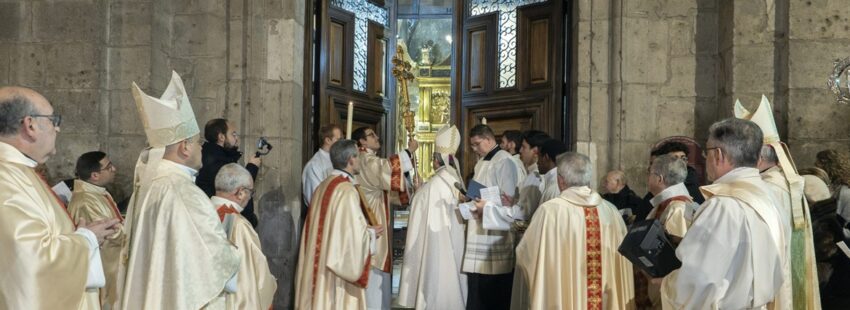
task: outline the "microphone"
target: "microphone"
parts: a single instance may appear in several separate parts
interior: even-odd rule
[[[466,190],[463,187],[459,182],[455,182],[454,185],[455,188],[459,190],[462,195],[466,196],[467,194]]]

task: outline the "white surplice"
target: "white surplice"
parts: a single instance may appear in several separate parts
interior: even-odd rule
[[[463,272],[486,274],[492,275],[510,273],[514,266],[514,248],[515,232],[508,230],[504,231],[498,230],[487,230],[483,228],[482,222],[473,218],[468,221],[467,237],[463,265]],[[508,152],[497,148],[476,163],[474,180],[488,187],[495,186],[502,192],[510,196],[514,196],[517,185],[517,174],[519,170]]]
[[[517,185],[523,184],[526,177],[528,173],[529,173],[527,169],[524,165],[520,157],[519,153],[512,155],[511,158],[514,162],[515,166],[517,170]]]
[[[558,178],[557,169],[558,168],[554,167],[547,172],[546,172],[543,178],[544,180],[543,184],[542,197],[540,201],[541,205],[542,204],[552,199],[559,197],[561,193],[558,183]]]
[[[330,159],[330,154],[325,150],[320,148],[308,162],[304,167],[302,174],[302,194],[303,200],[306,205],[309,205],[314,191],[318,187],[320,183],[324,181],[333,169],[332,163]]]
[[[399,306],[420,309],[465,309],[467,290],[466,275],[460,272],[464,249],[464,236],[465,226],[457,208],[459,191],[453,186],[459,180],[449,167],[440,167],[432,178],[420,188],[412,199],[398,299]]]
[[[690,228],[676,250],[677,257],[682,261],[682,267],[664,278],[661,291],[665,309],[731,309],[762,308],[772,301],[782,285],[783,279],[781,252],[783,238],[779,214],[773,206],[774,202],[766,184],[761,178],[756,168],[736,168],[709,185],[700,188],[706,200],[700,207]]]

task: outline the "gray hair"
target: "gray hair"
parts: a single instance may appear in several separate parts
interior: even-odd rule
[[[10,136],[18,133],[22,125],[21,120],[22,120],[29,115],[39,114],[34,105],[30,100],[23,96],[16,95],[1,101],[0,102],[0,136]]]
[[[731,162],[734,167],[756,167],[763,140],[763,134],[760,128],[753,122],[746,120],[734,118],[728,118],[711,125],[709,129],[709,139],[716,142],[715,146],[720,148],[729,157]]]
[[[766,144],[761,147],[759,158],[765,162],[772,164],[777,164],[779,160],[776,152],[772,146],[770,145],[766,145]]]
[[[347,167],[349,159],[357,156],[358,152],[357,143],[353,140],[349,140],[343,139],[339,140],[331,146],[330,152],[331,161],[334,169],[343,169]]]
[[[215,190],[219,192],[230,193],[234,192],[243,187],[247,188],[252,184],[253,180],[251,175],[247,169],[236,163],[230,163],[223,166],[216,175],[214,184],[215,186]]]
[[[669,187],[670,186],[684,182],[687,176],[687,166],[685,162],[677,157],[669,154],[666,154],[656,157],[653,161],[650,168],[650,173],[655,174],[662,177],[665,185]]]
[[[590,159],[585,155],[575,152],[567,152],[557,156],[556,162],[558,175],[564,179],[569,187],[582,186],[589,186],[592,178],[593,171]]]

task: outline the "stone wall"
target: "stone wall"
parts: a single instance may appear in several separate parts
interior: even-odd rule
[[[704,144],[708,128],[713,122],[731,116],[734,101],[739,98],[747,108],[754,109],[763,93],[771,100],[780,134],[790,147],[799,167],[812,166],[815,153],[826,148],[848,149],[850,136],[850,107],[837,104],[825,84],[834,59],[850,56],[846,47],[850,45],[850,6],[840,1],[771,0],[765,1],[699,0],[619,0],[603,1],[579,0],[574,3],[573,38],[573,111],[577,118],[574,127],[576,149],[596,158],[597,180],[608,170],[625,169],[632,189],[641,194],[645,192],[646,171],[650,145],[665,137],[675,135],[691,136]]]
[[[805,1],[790,1],[789,20],[790,28],[787,51],[788,57],[788,114],[787,123],[788,131],[787,140],[798,166],[805,167],[813,165],[816,153],[827,148],[846,150],[850,149],[850,106],[835,104],[835,97],[826,87],[827,76],[831,73],[833,59],[850,57],[850,2],[835,0]]]
[[[625,169],[630,185],[637,193],[645,193],[646,170],[650,146],[663,137],[678,135],[703,137],[711,119],[715,119],[717,96],[718,37],[717,24],[718,6],[713,1],[669,1],[661,0],[645,1],[602,1],[583,0],[574,2],[574,11],[578,13],[573,23],[575,52],[573,79],[574,100],[573,109],[577,118],[574,129],[577,150],[591,155],[596,161],[597,181],[610,169]]]
[[[134,166],[139,153],[147,144],[130,90],[131,83],[135,82],[148,94],[158,96],[166,87],[173,69],[182,76],[201,129],[209,119],[223,117],[234,121],[240,128],[240,148],[249,154],[254,152],[257,138],[264,135],[275,148],[264,160],[256,185],[261,233],[273,270],[280,280],[276,305],[285,308],[291,301],[293,272],[297,250],[297,229],[293,229],[300,219],[300,193],[301,153],[302,121],[303,47],[305,0],[81,0],[47,1],[1,0],[0,5],[0,85],[20,85],[33,88],[45,95],[64,118],[57,142],[57,155],[47,163],[50,182],[73,177],[75,158],[87,151],[104,150],[119,169],[116,183],[110,190],[118,200],[129,197]]]

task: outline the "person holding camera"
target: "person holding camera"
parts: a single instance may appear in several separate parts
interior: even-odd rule
[[[203,146],[202,153],[202,166],[196,178],[195,183],[199,187],[211,198],[215,193],[215,178],[220,169],[226,164],[238,162],[243,155],[238,149],[239,137],[234,124],[228,120],[223,118],[217,118],[207,122],[204,128],[204,137],[206,141]],[[250,173],[255,181],[262,162],[261,158],[255,153],[248,161],[246,168]],[[246,206],[241,214],[251,222],[252,226],[257,227],[258,221],[253,206],[253,198]]]

